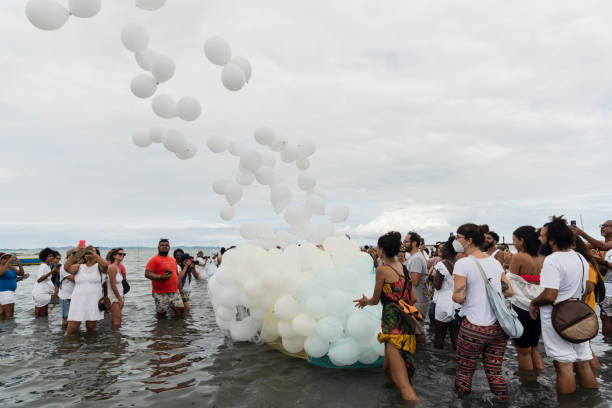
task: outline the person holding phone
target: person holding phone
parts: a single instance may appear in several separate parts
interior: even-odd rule
[[[0,253],[0,319],[8,318],[12,318],[14,314],[15,292],[17,285],[17,281],[27,278],[29,275],[25,274],[22,266],[18,258],[11,254],[6,254]],[[17,265],[17,270],[11,265],[14,261]]]
[[[173,310],[176,317],[183,317],[185,309],[183,302],[179,293],[179,280],[177,270],[177,264],[174,258],[168,255],[170,248],[169,240],[161,238],[158,244],[158,254],[150,259],[147,264],[145,270],[145,277],[152,281],[152,296],[155,300],[156,314],[157,318],[162,318],[166,316],[169,309]]]

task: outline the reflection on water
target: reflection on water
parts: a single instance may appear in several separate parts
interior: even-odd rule
[[[140,258],[133,256],[127,266],[132,291],[126,296],[123,327],[117,332],[111,332],[109,318],[98,324],[98,332],[63,338],[59,305],[51,305],[48,318],[33,318],[31,294],[33,278],[23,282],[18,289],[15,320],[0,322],[0,406],[126,406],[141,407],[179,405],[215,407],[278,407],[291,406],[314,407],[382,407],[415,406],[403,403],[397,389],[385,385],[381,369],[344,370],[319,368],[265,347],[248,344],[234,344],[222,337],[216,327],[212,310],[207,298],[205,281],[192,284],[192,309],[185,319],[156,319],[150,284],[142,277],[144,264],[153,253],[142,253]],[[571,396],[558,398],[555,391],[554,369],[548,360],[545,372],[537,376],[518,372],[514,350],[509,346],[504,364],[504,373],[509,385],[512,406],[562,407],[608,407],[612,398],[612,340],[596,337],[592,347],[601,360],[600,392],[579,391]],[[453,394],[455,361],[453,352],[420,348],[415,357],[417,370],[414,386],[421,400],[417,405],[424,407],[468,407],[497,406],[488,386],[481,365],[475,374],[473,394],[465,400],[457,400]],[[27,271],[35,275],[36,267]]]

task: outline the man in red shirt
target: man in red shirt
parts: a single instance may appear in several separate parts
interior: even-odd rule
[[[173,257],[168,256],[170,245],[168,239],[160,239],[158,246],[158,254],[150,259],[146,266],[145,277],[152,281],[152,295],[155,301],[157,317],[161,318],[165,317],[169,308],[172,308],[177,317],[184,317],[184,306],[179,291],[179,283],[177,271],[177,264]]]

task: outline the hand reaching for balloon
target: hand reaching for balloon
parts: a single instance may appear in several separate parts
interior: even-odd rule
[[[353,300],[354,303],[355,301],[355,307],[362,308],[363,308],[368,305],[369,299],[364,295],[366,294],[362,294],[362,298],[360,299]]]

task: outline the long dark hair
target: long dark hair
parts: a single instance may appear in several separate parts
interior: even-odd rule
[[[118,254],[120,252],[118,251],[123,251],[123,248],[112,248],[108,253],[106,259],[109,263],[113,263],[114,261],[114,256]]]
[[[379,237],[377,244],[383,251],[387,257],[392,258],[398,254],[400,250],[401,244],[401,234],[396,231],[390,231],[385,234]]]
[[[520,239],[522,239],[524,243],[524,251],[528,253],[534,257],[538,255],[539,247],[540,249],[539,235],[536,231],[535,227],[531,226],[521,226],[514,231],[513,235]]]

